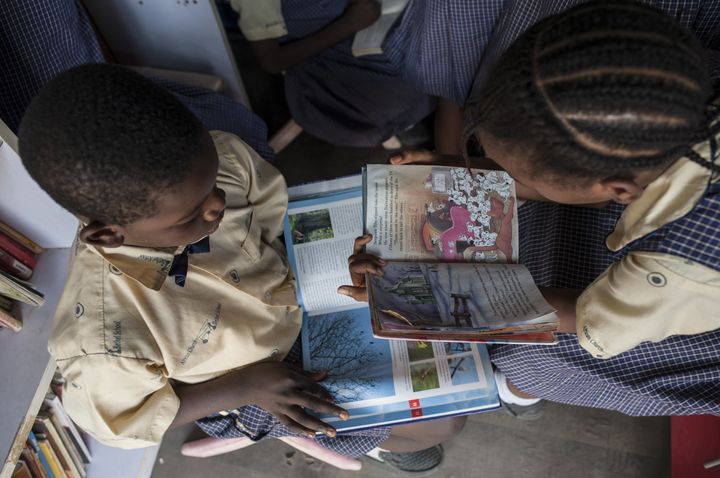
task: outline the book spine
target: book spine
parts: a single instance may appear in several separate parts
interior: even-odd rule
[[[34,478],[47,478],[47,475],[44,470],[37,454],[37,453],[30,449],[29,445],[26,444],[21,454],[21,456],[31,469],[31,473]]]
[[[22,322],[13,317],[8,313],[0,309],[0,326],[13,330],[15,332],[19,332],[22,328]]]
[[[48,478],[59,478],[54,475],[52,471],[51,467],[48,461],[40,448],[38,441],[33,432],[31,431],[28,436],[28,442],[33,450],[37,455],[40,462]]]
[[[37,264],[37,257],[33,252],[17,242],[7,235],[0,231],[0,247],[27,266],[33,270]]]
[[[39,254],[43,252],[43,248],[33,241],[28,238],[24,235],[6,224],[0,221],[0,232],[2,232],[24,246],[35,254]]]
[[[11,299],[2,295],[0,295],[0,309],[10,312],[12,309],[14,303]]]
[[[32,269],[25,264],[18,260],[1,248],[0,249],[0,266],[9,273],[20,279],[25,280],[29,279],[33,273]]]
[[[51,468],[53,475],[57,478],[67,478],[65,473],[61,466],[58,458],[50,444],[47,439],[42,438],[38,438],[38,442],[40,449],[44,455]]]

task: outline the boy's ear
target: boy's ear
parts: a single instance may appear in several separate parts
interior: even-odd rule
[[[124,244],[124,236],[120,227],[116,225],[108,225],[94,221],[80,229],[79,237],[82,241],[90,245],[99,246],[109,248],[118,247]]]
[[[616,178],[606,178],[599,183],[609,197],[616,202],[622,204],[628,204],[636,200],[642,195],[644,188],[637,183],[634,179]]]

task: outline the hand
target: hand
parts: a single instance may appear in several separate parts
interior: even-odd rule
[[[420,150],[406,150],[389,157],[389,163],[393,165],[420,164],[437,164],[441,162],[442,156],[434,152],[424,149]]]
[[[343,285],[338,288],[337,292],[343,295],[349,296],[358,301],[368,301],[366,283],[366,272],[378,276],[383,276],[383,267],[387,264],[384,260],[374,255],[362,252],[365,245],[369,243],[373,238],[371,234],[366,234],[355,239],[353,254],[348,259],[349,269],[353,286],[347,285]]]
[[[238,384],[248,396],[248,402],[258,405],[273,415],[293,432],[314,438],[317,431],[331,437],[336,437],[336,429],[307,413],[305,407],[321,413],[333,414],[345,420],[350,416],[346,410],[335,405],[330,393],[317,383],[326,377],[326,372],[307,373],[293,368],[283,362],[261,362],[237,371],[242,380]]]
[[[340,19],[352,33],[362,30],[375,22],[381,16],[381,5],[375,0],[352,0],[341,17]]]

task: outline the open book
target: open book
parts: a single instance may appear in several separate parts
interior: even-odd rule
[[[322,383],[350,414],[350,420],[343,421],[334,416],[319,414],[321,418],[341,432],[477,412],[497,408],[499,403],[488,354],[482,345],[463,343],[437,343],[384,340],[373,337],[368,306],[336,293],[338,286],[351,283],[346,260],[352,252],[354,239],[362,233],[362,198],[361,177],[290,188],[291,200],[285,227],[285,237],[290,263],[298,282],[298,299],[304,310],[302,331],[303,365],[306,370],[328,370],[328,376]],[[347,188],[341,191],[333,191],[333,186]]]
[[[373,331],[376,337],[419,340],[456,341],[476,341],[492,343],[554,343],[557,318],[552,308],[544,299],[524,266],[517,264],[518,248],[517,203],[513,179],[506,172],[418,165],[408,166],[368,165],[364,171],[365,229],[375,237],[365,250],[392,262],[385,267],[383,277],[367,275]]]
[[[383,54],[382,45],[388,33],[402,13],[409,0],[378,0],[382,5],[381,16],[370,26],[356,33],[351,47],[353,56],[357,57],[374,54]]]

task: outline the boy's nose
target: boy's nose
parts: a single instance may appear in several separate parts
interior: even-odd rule
[[[225,207],[225,193],[223,190],[216,187],[212,194],[206,202],[203,214],[204,220],[208,222],[214,222],[223,214]]]

